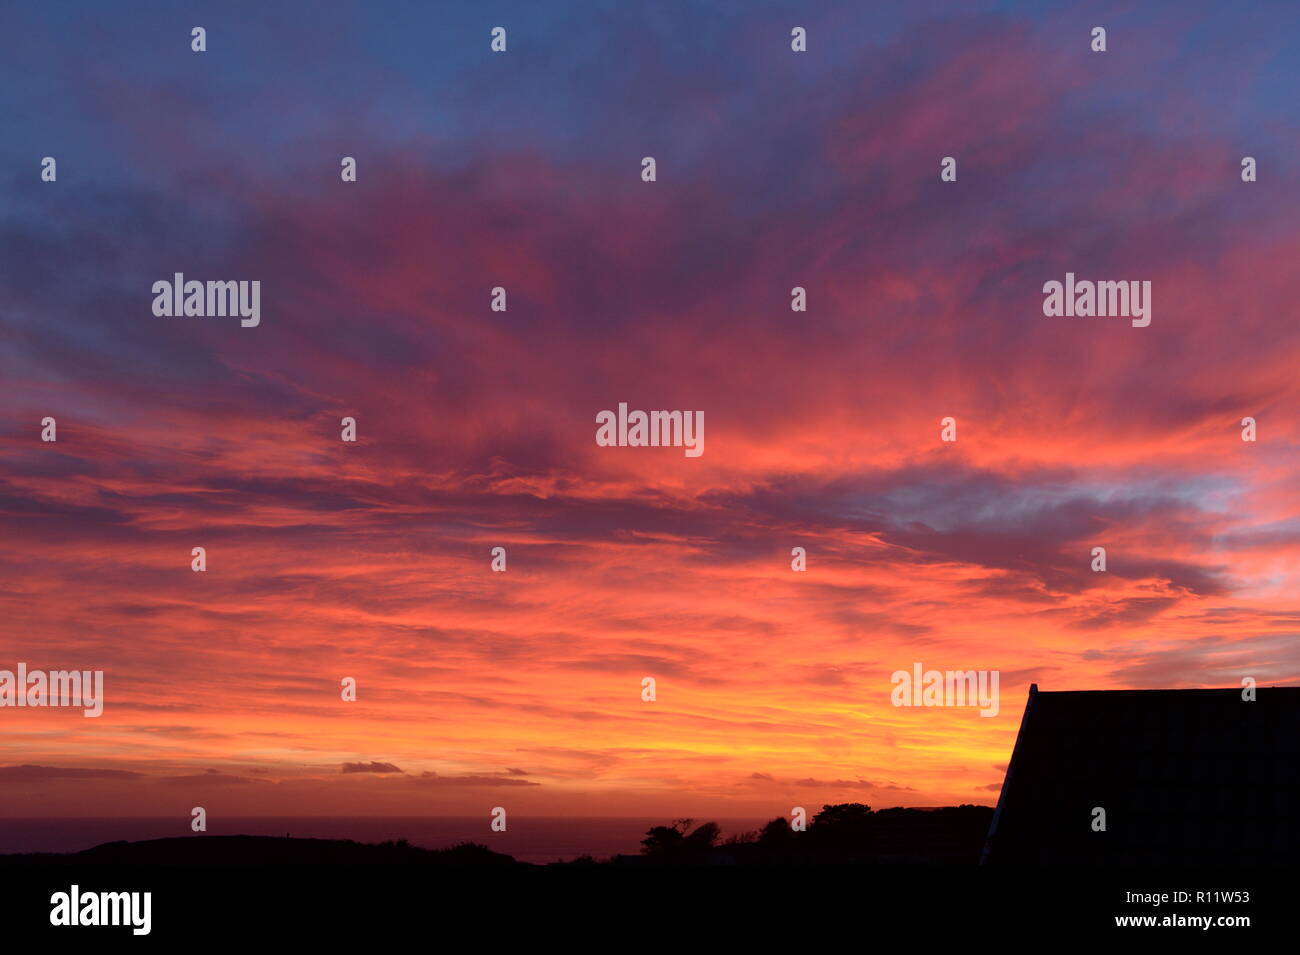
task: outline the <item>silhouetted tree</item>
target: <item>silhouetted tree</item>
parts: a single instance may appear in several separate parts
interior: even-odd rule
[[[646,855],[660,855],[674,852],[680,849],[684,841],[685,834],[694,821],[689,818],[675,820],[670,826],[656,826],[647,830],[646,836],[642,841],[642,853]]]
[[[693,819],[678,819],[669,826],[656,826],[647,831],[646,838],[642,840],[642,851],[643,855],[664,857],[706,852],[714,846],[720,836],[720,827],[714,822],[703,823],[693,831],[687,832],[693,823]]]
[[[684,850],[692,852],[701,852],[712,848],[719,838],[721,831],[720,826],[714,822],[708,822],[699,826],[684,839]]]
[[[871,816],[872,810],[868,805],[860,803],[825,804],[821,811],[814,815],[812,825],[823,825],[828,827],[846,825],[859,825]]]
[[[786,845],[790,842],[793,833],[786,818],[782,816],[774,818],[761,829],[758,838],[760,844],[771,847],[778,847]]]
[[[833,844],[845,848],[861,848],[867,845],[873,828],[872,811],[869,806],[860,803],[826,804],[811,820],[809,831],[815,841],[822,844]]]

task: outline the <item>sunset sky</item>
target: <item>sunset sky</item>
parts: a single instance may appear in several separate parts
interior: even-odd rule
[[[1300,680],[1300,72],[1294,4],[791,3],[288,3],[8,4],[0,53],[0,669],[103,669],[106,710],[0,708],[0,815],[347,814],[770,816],[831,802],[901,805],[994,804],[1031,681],[1045,690],[1230,686]],[[261,280],[261,322],[153,315],[151,285],[179,271],[188,278]],[[1083,279],[1150,280],[1153,320],[1044,317],[1042,286],[1069,271]],[[891,672],[928,668],[1000,670],[1001,711],[891,706]],[[595,415],[618,407],[704,411],[706,449],[597,447]],[[340,157],[357,157],[358,182],[340,181]],[[791,27],[807,27],[808,53],[790,51]],[[489,51],[492,27],[508,29],[508,52]],[[940,182],[942,157],[957,158],[958,182]],[[807,288],[808,312],[791,312],[791,287]],[[356,417],[358,442],[340,441],[341,417]],[[1095,25],[1108,28],[1108,52],[1088,48]],[[508,289],[508,312],[489,309],[492,287]],[[1242,156],[1258,159],[1258,182],[1241,181]],[[57,157],[57,182],[39,180],[43,156]],[[207,548],[207,573],[190,571],[192,547]],[[193,26],[207,28],[207,53],[190,51]],[[58,443],[41,442],[43,417],[57,418]],[[489,570],[494,546],[507,548],[508,572]],[[958,441],[939,441],[944,416],[957,418]],[[1242,417],[1258,420],[1258,442],[1241,441]],[[1108,572],[1090,570],[1094,546],[1107,548]],[[641,181],[643,156],[657,158],[657,182]],[[795,546],[807,548],[807,573],[790,570]],[[357,702],[340,699],[342,678],[357,679]]]

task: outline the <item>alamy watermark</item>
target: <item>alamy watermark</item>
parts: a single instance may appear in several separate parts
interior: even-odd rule
[[[999,687],[1000,671],[994,670],[943,671],[933,670],[924,671],[921,662],[915,662],[912,671],[898,670],[891,675],[891,682],[895,685],[890,697],[893,706],[980,706],[980,717],[995,717],[999,710]]]
[[[599,426],[595,437],[597,445],[603,447],[683,447],[686,457],[700,457],[704,451],[704,411],[628,411],[627,402],[619,402],[618,411],[602,410],[596,416],[596,422]]]
[[[1074,272],[1067,272],[1065,283],[1050,281],[1044,284],[1043,315],[1051,317],[1061,316],[1072,317],[1130,317],[1132,327],[1147,327],[1151,320],[1151,281],[1076,281]]]
[[[260,281],[185,281],[183,273],[175,273],[173,281],[159,280],[152,285],[155,296],[152,307],[155,317],[212,317],[241,316],[241,327],[257,327],[260,322]]]
[[[147,891],[119,892],[82,892],[79,885],[73,883],[68,892],[56,892],[51,897],[50,925],[58,926],[130,926],[135,936],[150,935],[152,893]]]
[[[83,715],[88,718],[101,716],[103,711],[103,670],[79,670],[28,671],[25,663],[19,662],[17,672],[0,669],[0,706],[33,707],[61,706],[66,707],[82,707],[85,711]]]

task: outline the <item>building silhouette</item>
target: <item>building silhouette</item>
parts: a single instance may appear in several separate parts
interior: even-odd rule
[[[1300,687],[1257,687],[1254,701],[1243,699],[1244,688],[1043,692],[1032,684],[981,861],[985,863],[1214,864],[1294,863],[1300,853]],[[1104,810],[1105,831],[1098,831],[1098,809]]]

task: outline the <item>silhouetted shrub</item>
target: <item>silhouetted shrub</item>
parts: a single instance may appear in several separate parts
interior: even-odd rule
[[[757,839],[760,844],[767,847],[783,847],[789,844],[794,834],[787,820],[783,817],[776,817],[765,825],[760,831]]]

